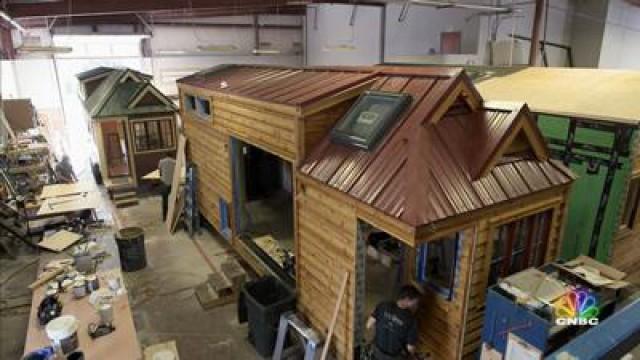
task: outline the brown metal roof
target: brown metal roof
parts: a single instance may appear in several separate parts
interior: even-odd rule
[[[495,151],[506,137],[513,139],[511,132],[522,127],[512,125],[518,121],[531,122],[525,106],[508,109],[482,109],[473,111],[461,100],[455,101],[441,119],[436,122],[435,113],[448,98],[459,95],[453,92],[463,83],[467,88],[466,96],[473,96],[482,102],[466,75],[458,70],[447,74],[395,74],[381,70],[373,89],[412,94],[413,101],[410,107],[374,150],[369,152],[353,147],[332,142],[328,135],[310,154],[300,168],[302,173],[406,223],[416,227],[497,204],[572,181],[573,174],[560,163],[535,156],[501,157],[499,162],[484,176],[473,181],[471,166],[475,161],[486,161],[501,155]],[[538,141],[543,138],[538,133],[529,140]],[[537,127],[532,126],[533,131],[538,132]]]
[[[194,74],[179,80],[178,83],[206,89],[221,94],[228,94],[266,102],[296,107],[302,107],[310,105],[317,101],[368,81],[374,79],[375,75],[373,68],[331,68],[294,68],[272,67],[256,65],[223,65]]]

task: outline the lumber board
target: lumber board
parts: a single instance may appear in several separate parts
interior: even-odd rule
[[[336,324],[344,296],[349,277],[349,272],[345,271],[341,287],[339,293],[335,306],[328,332],[324,345],[321,357],[321,360],[326,360]]]
[[[184,135],[180,134],[178,140],[178,144],[177,157],[173,176],[171,193],[169,195],[169,203],[166,221],[165,224],[170,233],[172,233],[177,220],[176,211],[176,207],[179,206],[178,201],[178,196],[180,189],[180,181],[181,175],[186,164],[185,153],[186,143],[187,139]]]

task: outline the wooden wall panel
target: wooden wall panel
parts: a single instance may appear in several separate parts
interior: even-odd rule
[[[298,177],[296,203],[297,209],[297,243],[296,247],[297,261],[298,308],[310,321],[314,328],[325,333],[329,325],[344,273],[348,271],[350,275],[334,334],[333,343],[338,355],[338,359],[352,359],[353,344],[355,256],[357,225],[355,207],[344,202],[329,192],[313,184]]]
[[[188,139],[188,145],[187,150],[188,158],[198,166],[199,176],[198,193],[199,207],[202,214],[216,229],[220,230],[219,207],[219,198],[225,199],[231,208],[232,204],[231,175],[229,140],[228,135],[214,128],[212,123],[195,118],[195,115],[182,113],[185,135]]]
[[[320,112],[304,117],[302,127],[304,133],[300,135],[299,146],[300,158],[303,158],[312,151],[315,146],[319,144],[322,139],[326,136],[337,121],[342,118],[352,105],[355,99],[349,99],[333,106]]]
[[[214,129],[230,135],[293,162],[297,159],[297,142],[296,138],[298,118],[288,115],[275,112],[268,109],[257,108],[244,104],[213,98],[212,106],[213,122]]]

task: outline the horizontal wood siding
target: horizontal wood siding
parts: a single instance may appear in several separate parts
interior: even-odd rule
[[[297,268],[298,308],[309,320],[314,328],[325,334],[328,328],[345,270],[350,273],[349,280],[341,307],[332,343],[337,352],[337,359],[352,359],[353,343],[355,255],[357,225],[355,208],[320,187],[304,181],[298,178],[297,183],[298,194],[296,199],[297,213]]]
[[[303,132],[300,137],[299,147],[300,147],[301,158],[304,158],[330,131],[338,120],[342,118],[352,105],[355,100],[353,99],[349,99],[317,113],[304,117],[302,126]]]
[[[202,214],[216,229],[220,231],[219,204],[220,197],[229,204],[229,210],[232,211],[231,169],[230,162],[229,136],[213,126],[212,122],[208,122],[191,113],[182,110],[182,116],[185,136],[188,140],[188,158],[196,164],[199,172],[198,195],[199,207]]]
[[[292,162],[296,160],[297,154],[297,145],[296,134],[298,117],[276,112],[265,108],[259,108],[227,99],[223,100],[214,97],[212,103],[213,125],[215,129],[239,139]]]

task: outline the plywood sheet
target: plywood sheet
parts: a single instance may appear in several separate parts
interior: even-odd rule
[[[39,197],[43,199],[63,196],[77,194],[99,190],[93,182],[86,182],[81,182],[69,184],[61,184],[45,185]]]
[[[504,76],[497,76],[478,83],[477,89],[485,100],[506,101],[525,101],[534,112],[586,118],[632,124],[640,124],[640,103],[637,98],[640,91],[640,71],[591,69],[545,68],[532,67]]]
[[[42,201],[40,208],[37,213],[38,216],[50,215],[54,215],[94,209],[100,205],[100,193],[96,192],[87,192],[85,193],[72,195],[61,197],[48,198]]]
[[[65,230],[61,230],[50,236],[44,238],[38,245],[43,248],[57,252],[61,252],[81,239],[82,235],[72,232]]]

